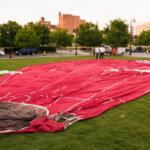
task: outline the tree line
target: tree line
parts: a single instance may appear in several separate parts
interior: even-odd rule
[[[0,47],[20,47],[18,48],[27,47],[37,47],[42,46],[53,43],[57,46],[62,46],[64,47],[72,44],[73,35],[71,35],[67,34],[67,30],[63,29],[56,28],[56,30],[55,32],[51,32],[48,28],[48,27],[39,23],[35,23],[31,22],[24,26],[19,25],[17,22],[13,21],[7,21],[9,22],[0,26]]]
[[[128,30],[128,25],[124,20],[118,19],[111,21],[103,30],[99,30],[98,25],[88,22],[84,24],[82,24],[76,29],[75,29],[73,34],[68,34],[66,29],[57,28],[56,26],[55,31],[51,32],[46,25],[42,25],[38,22],[36,23],[30,22],[23,26],[19,25],[17,22],[13,21],[7,21],[9,22],[0,26],[0,47],[20,47],[18,48],[27,47],[36,47],[43,46],[50,44],[50,45],[54,45],[57,47],[62,47],[71,46],[73,42],[74,43],[77,43],[83,46],[93,47],[97,45],[103,44],[110,45],[114,47],[126,47],[129,43],[131,36]],[[144,31],[140,35],[135,42],[135,44],[144,45],[149,45],[150,43],[150,31]]]

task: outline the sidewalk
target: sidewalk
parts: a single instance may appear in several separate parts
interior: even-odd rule
[[[56,52],[61,55],[64,55],[75,56],[76,52],[76,50],[57,50]],[[77,55],[80,56],[86,55],[90,55],[90,52],[85,52],[81,50],[77,50]]]
[[[137,57],[145,57],[150,58],[150,53],[149,55],[146,53],[134,53],[132,52],[130,56],[129,53],[130,52],[126,53],[125,52],[124,56]]]

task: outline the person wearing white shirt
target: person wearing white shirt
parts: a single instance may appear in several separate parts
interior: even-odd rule
[[[102,60],[104,55],[105,49],[104,45],[103,44],[100,48],[100,51],[99,60],[102,56]]]
[[[100,52],[100,51],[99,47],[97,45],[95,49],[96,58],[97,60]]]

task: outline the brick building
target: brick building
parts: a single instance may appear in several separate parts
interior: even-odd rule
[[[41,17],[40,21],[41,25],[44,25],[48,27],[50,29],[48,30],[54,31],[54,30],[56,26],[51,24],[51,22],[49,21],[45,21],[45,18],[43,17]]]
[[[141,32],[145,31],[150,30],[150,22],[146,22],[148,23],[145,23],[141,25],[136,26],[136,35],[140,35]]]
[[[73,30],[77,28],[77,26],[78,28],[80,24],[84,24],[86,21],[79,18],[81,17],[77,16],[74,16],[70,14],[63,14],[62,16],[60,11],[59,14],[59,22],[58,27],[65,29],[67,29],[68,33],[71,34],[73,33]]]

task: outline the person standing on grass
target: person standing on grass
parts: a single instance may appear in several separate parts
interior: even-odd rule
[[[103,60],[105,49],[104,45],[103,44],[100,48],[100,52],[99,59],[102,57]]]
[[[98,59],[100,51],[98,44],[95,49],[96,60],[97,59]]]

